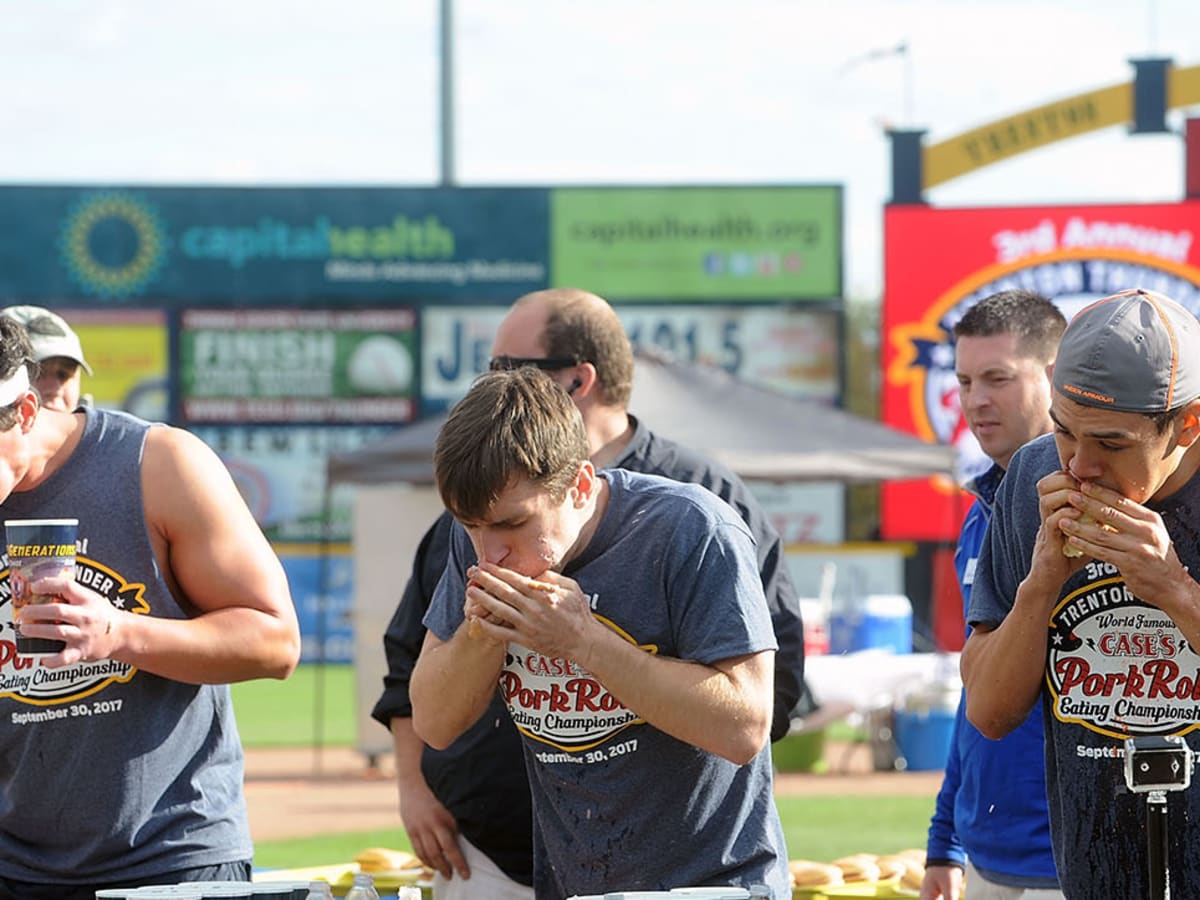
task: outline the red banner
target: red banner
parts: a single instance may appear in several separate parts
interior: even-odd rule
[[[959,446],[960,481],[986,467],[987,461],[963,421],[959,408],[951,328],[975,302],[997,291],[1014,288],[1033,289],[1055,301],[1068,317],[1093,300],[1133,286],[1157,290],[1200,314],[1200,200],[1175,204],[949,209],[898,205],[885,209],[885,285],[883,309],[883,420],[926,439]],[[955,540],[969,500],[950,478],[883,485],[881,530],[884,540]]]

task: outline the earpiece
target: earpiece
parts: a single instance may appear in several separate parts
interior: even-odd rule
[[[578,378],[575,378],[567,389],[568,395],[572,395],[576,390],[582,386],[582,380]]]

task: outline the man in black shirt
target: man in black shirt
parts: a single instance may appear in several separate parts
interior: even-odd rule
[[[532,861],[531,803],[522,750],[515,728],[498,694],[484,717],[446,751],[427,748],[412,731],[408,684],[424,638],[423,618],[446,563],[452,518],[444,512],[418,546],[413,572],[384,638],[388,667],[384,691],[371,714],[393,732],[401,817],[416,853],[439,873],[434,892],[436,900],[457,900],[481,885],[463,881],[473,873],[469,859],[491,879],[507,877],[509,885],[489,880],[487,894],[501,899],[531,897]],[[584,419],[592,460],[597,468],[621,468],[702,485],[730,504],[751,529],[757,544],[760,574],[779,648],[775,660],[775,706],[771,739],[784,737],[803,691],[804,641],[798,601],[787,568],[782,542],[755,498],[737,476],[722,465],[658,435],[627,412],[634,370],[632,347],[613,308],[599,296],[577,289],[550,289],[520,297],[502,321],[493,344],[492,369],[533,365],[550,373],[570,393]]]

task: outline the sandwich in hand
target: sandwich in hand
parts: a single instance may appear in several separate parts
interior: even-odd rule
[[[1099,524],[1102,530],[1111,533],[1117,533],[1117,529],[1105,523],[1100,523],[1090,515],[1083,513],[1076,522],[1083,525],[1094,524]],[[1070,558],[1079,558],[1085,556],[1085,551],[1064,539],[1062,550],[1064,556]]]

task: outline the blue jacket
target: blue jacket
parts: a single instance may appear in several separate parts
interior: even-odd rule
[[[958,707],[943,781],[930,826],[927,845],[927,865],[948,864],[963,866],[967,857],[985,879],[998,884],[1029,888],[1057,888],[1058,883],[1051,842],[1045,779],[1044,744],[1041,699],[1019,727],[998,742],[987,739],[965,719],[965,692]],[[969,604],[975,567],[991,515],[995,495],[1005,470],[995,465],[966,488],[977,496],[963,524],[955,554],[955,565],[964,600],[964,610]]]

